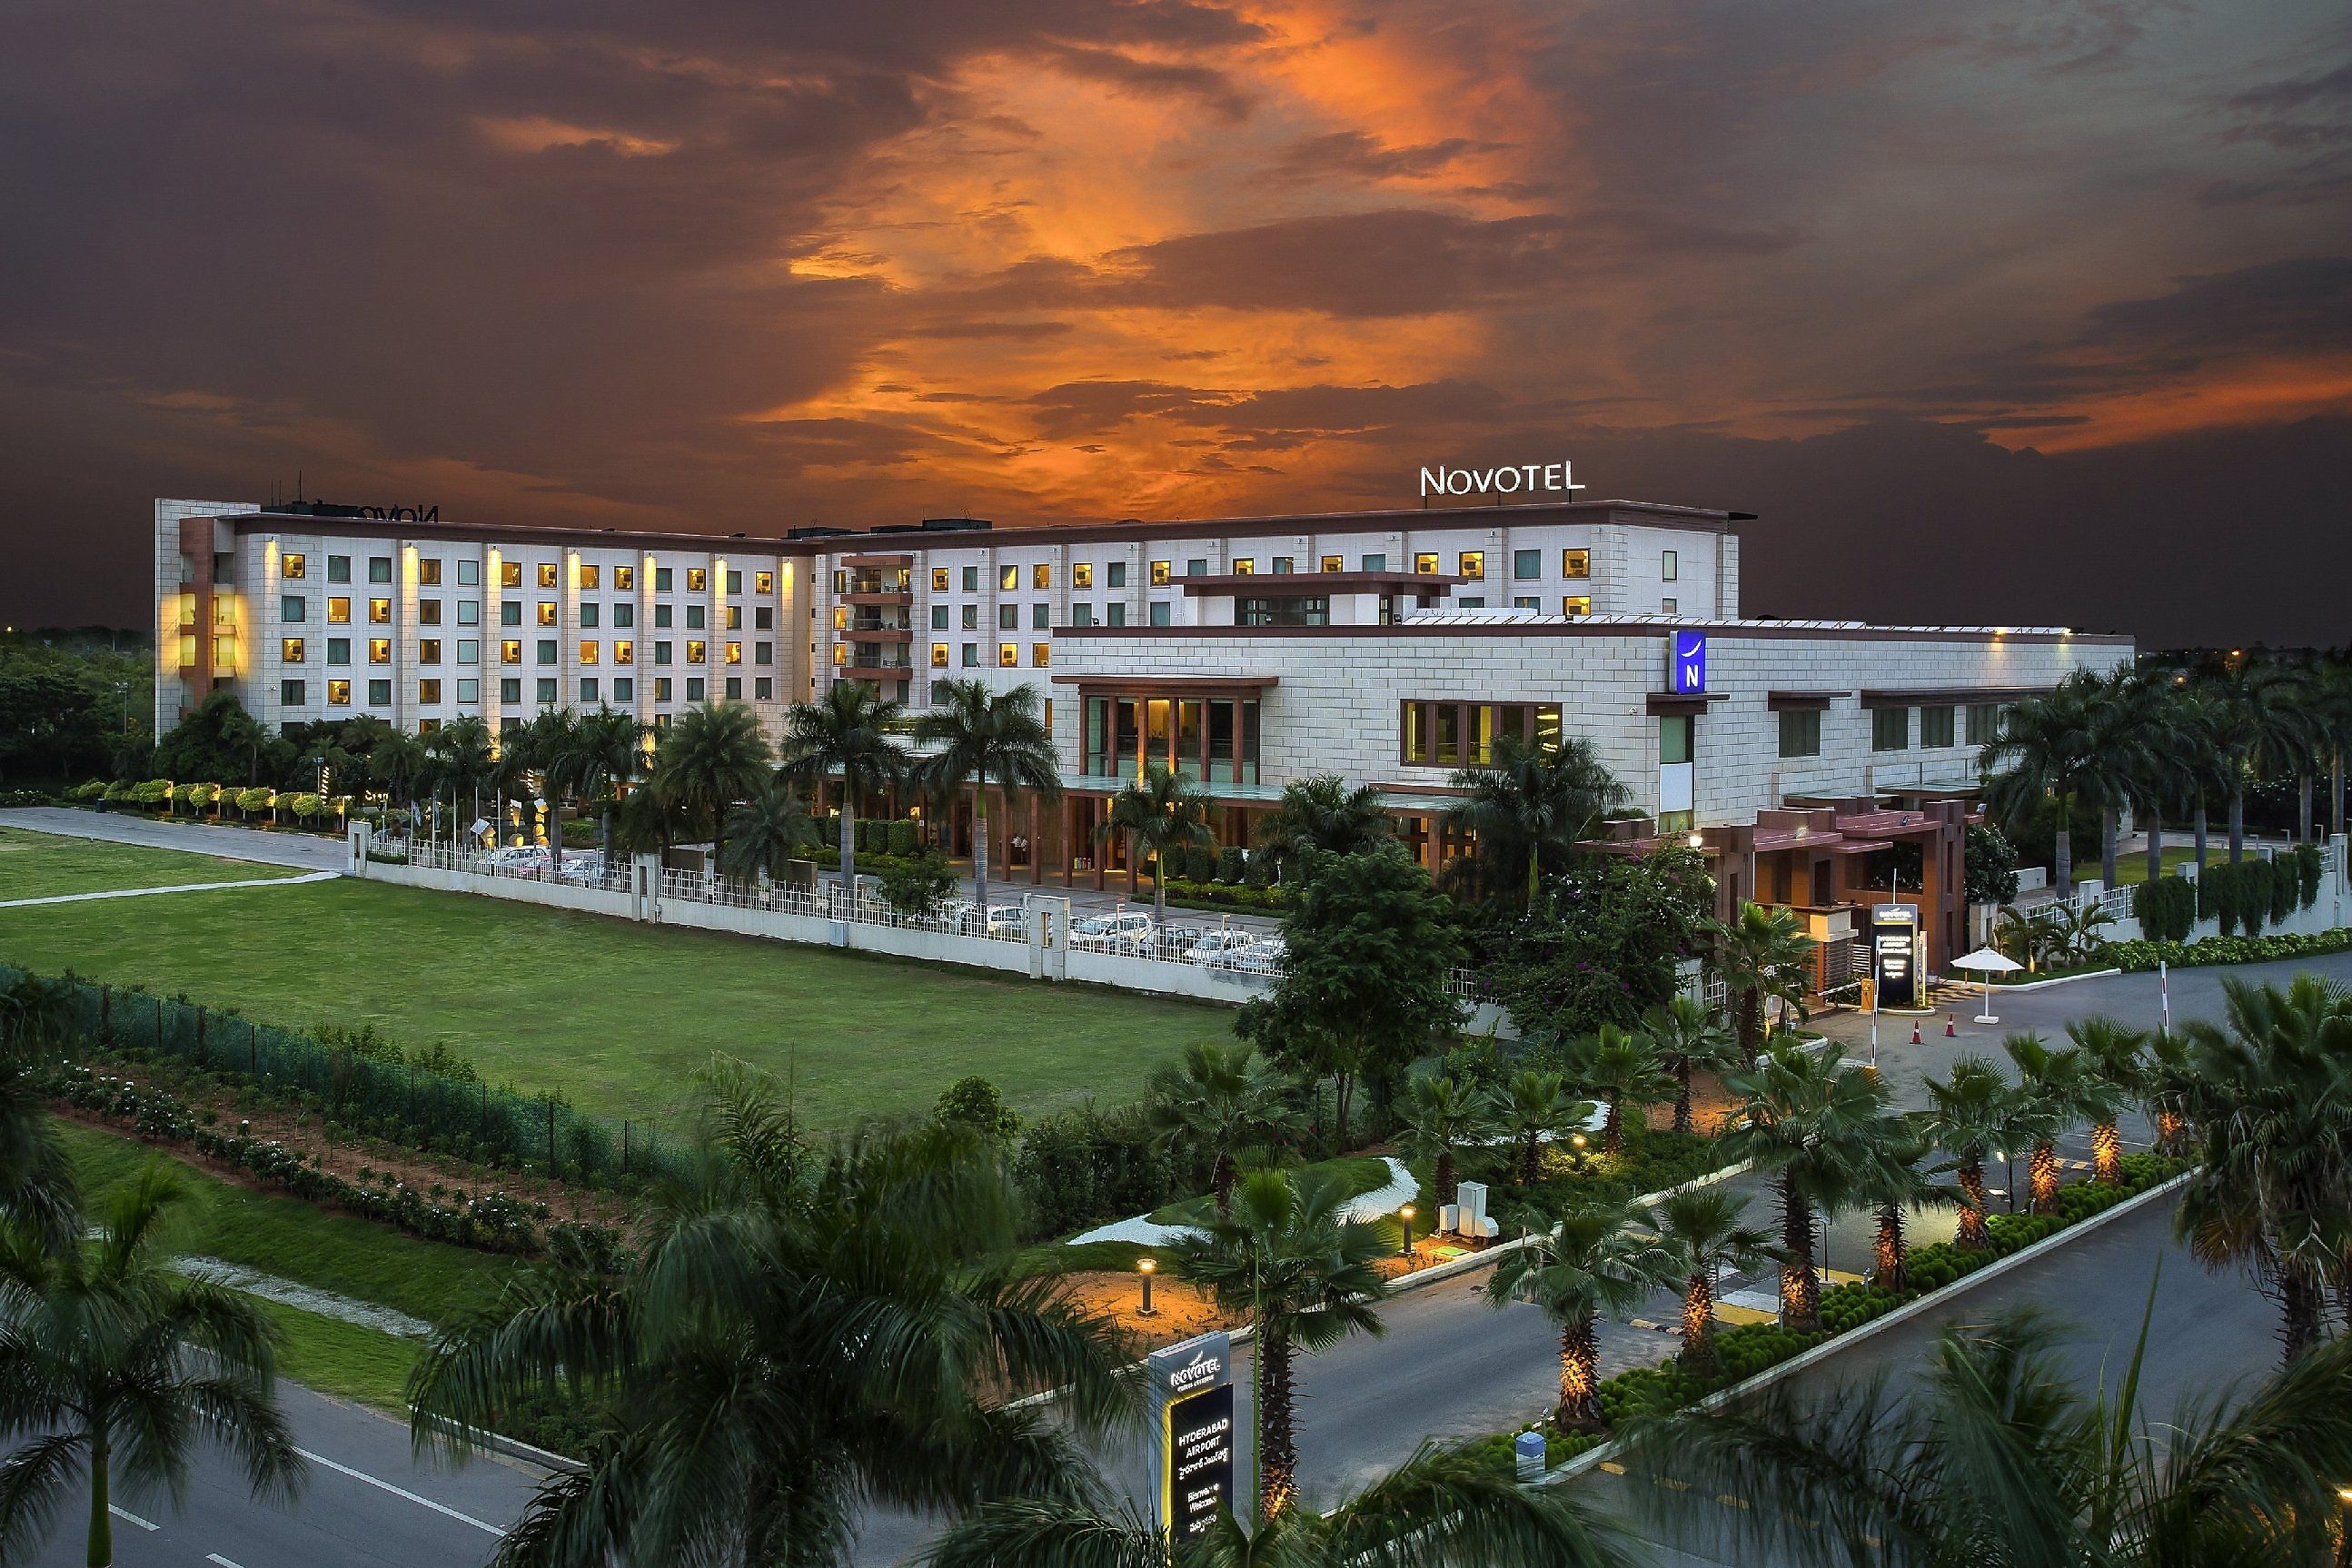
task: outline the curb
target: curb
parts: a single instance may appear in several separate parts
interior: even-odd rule
[[[578,1475],[588,1473],[588,1466],[581,1461],[548,1451],[493,1431],[482,1433],[471,1446],[508,1458],[524,1461],[553,1472]],[[446,1420],[432,1417],[425,1424],[455,1444],[465,1446],[465,1440],[458,1437]],[[416,1414],[411,1406],[412,1423]]]
[[[1992,987],[1994,996],[2027,993],[2077,981],[2116,976],[2126,973],[2117,967],[2109,967],[2083,973],[2028,982],[2010,984],[1996,983]],[[1980,1000],[1983,994],[1982,986],[1975,988],[1974,997]]]
[[[2105,1224],[2178,1191],[2197,1173],[2191,1169],[2178,1175],[1930,1292],[1737,1384],[1703,1398],[1689,1408],[1707,1411],[1759,1391],[1959,1296],[1978,1285],[2032,1261]],[[1616,1455],[1620,1441],[1614,1438],[1580,1454],[1525,1484],[1544,1487],[1579,1477]]]

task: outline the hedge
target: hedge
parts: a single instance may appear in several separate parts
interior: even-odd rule
[[[2176,876],[2168,876],[2141,885],[2137,891],[2134,910],[2148,941],[2185,942],[2191,935],[2197,918],[2197,887],[2193,881]]]
[[[1289,892],[1279,886],[1231,885],[1222,882],[1195,880],[1188,878],[1170,878],[1163,888],[1169,902],[1207,909],[1242,909],[1279,912],[1288,908]]]
[[[2326,955],[2352,949],[2352,928],[2340,927],[2315,933],[2275,933],[2264,936],[2219,936],[2194,942],[2133,941],[2112,943],[2107,951],[2111,963],[2126,972],[2153,971],[2161,963],[2172,968],[2275,961]]]

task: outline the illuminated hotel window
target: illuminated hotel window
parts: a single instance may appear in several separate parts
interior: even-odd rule
[[[1037,642],[1033,645],[1033,665],[1039,668],[1047,667],[1050,663],[1050,643]]]
[[[617,666],[628,666],[634,663],[634,644],[632,640],[615,640],[613,645],[613,653],[612,663]]]
[[[1562,601],[1562,614],[1570,617],[1580,617],[1589,616],[1591,611],[1591,601],[1590,595],[1566,595]]]
[[[439,704],[442,700],[442,682],[436,679],[426,679],[419,681],[419,701],[425,704]]]
[[[551,563],[541,563],[537,567],[537,584],[541,588],[552,589],[560,586],[558,564]]]
[[[1052,567],[1046,563],[1040,563],[1034,566],[1032,574],[1033,590],[1043,591],[1050,589],[1052,584]]]
[[[594,641],[583,641],[579,644],[579,654],[578,662],[583,665],[594,665],[599,663],[599,644]]]
[[[1336,573],[1345,571],[1344,557],[1338,555],[1325,555],[1320,558],[1320,571],[1327,573]]]
[[[1171,582],[1171,563],[1168,561],[1152,561],[1150,564],[1150,584],[1154,586],[1166,586]]]
[[[521,663],[521,641],[518,639],[503,639],[500,645],[502,663],[508,665],[518,665]]]
[[[1414,556],[1413,570],[1416,574],[1435,574],[1439,570],[1439,556],[1433,552],[1420,552]]]
[[[330,597],[328,601],[328,621],[331,624],[351,624],[351,600],[347,597]]]
[[[729,665],[740,665],[742,661],[742,643],[730,640],[724,644],[724,662]]]
[[[280,697],[281,704],[289,707],[299,707],[304,705],[306,699],[306,683],[300,679],[287,679],[281,681]]]
[[[772,571],[761,570],[755,573],[755,593],[760,595],[769,595],[773,593],[774,574]]]
[[[437,558],[424,558],[418,562],[420,585],[439,585],[442,582],[443,563]]]
[[[1458,555],[1458,574],[1470,579],[1484,579],[1484,552],[1464,552]]]
[[[1509,736],[1543,752],[1557,750],[1561,737],[1561,708],[1555,704],[1486,704],[1441,701],[1406,701],[1400,704],[1400,760],[1407,764],[1431,766],[1483,766],[1491,763],[1495,740]]]
[[[1563,551],[1563,575],[1571,579],[1590,577],[1591,574],[1591,552],[1589,549],[1575,548]]]
[[[520,562],[507,561],[500,563],[500,584],[506,587],[519,587],[522,585],[522,571]]]
[[[419,664],[436,665],[442,661],[442,642],[436,638],[420,640],[418,660]]]
[[[281,639],[281,662],[294,664],[305,662],[306,652],[304,639],[299,637],[293,637]]]
[[[558,603],[550,601],[540,601],[536,606],[537,624],[543,627],[553,627],[559,625],[560,616],[560,606]]]
[[[934,593],[945,593],[950,591],[950,569],[946,567],[933,567],[931,574],[931,588]]]
[[[281,567],[283,577],[289,579],[304,579],[307,574],[307,563],[305,555],[299,553],[287,553],[281,557]]]
[[[701,594],[708,592],[708,569],[698,567],[691,567],[687,570],[688,588],[688,593]]]
[[[741,616],[741,606],[738,605],[729,605],[727,608],[725,622],[727,629],[740,629],[742,624]]]
[[[391,661],[390,642],[388,638],[370,638],[368,644],[368,656],[370,664],[387,664]]]
[[[598,565],[583,563],[577,568],[578,581],[577,586],[584,590],[593,590],[601,586],[601,570]]]
[[[327,700],[330,705],[350,705],[352,699],[352,682],[347,679],[337,679],[327,681]]]
[[[614,568],[613,585],[616,591],[634,591],[635,567],[628,565],[618,565]]]
[[[837,630],[846,629],[849,620],[849,608],[845,605],[837,605],[832,610],[833,627]]]
[[[1237,558],[1232,563],[1233,575],[1254,575],[1255,564],[1253,558]]]
[[[1072,584],[1075,589],[1083,590],[1092,589],[1094,583],[1094,568],[1091,563],[1078,563],[1072,565]]]
[[[1018,645],[1014,643],[1002,643],[999,648],[999,667],[1003,668],[1018,667]]]
[[[836,668],[845,666],[847,662],[848,647],[846,643],[837,641],[832,645],[832,661]]]
[[[950,668],[950,645],[945,643],[933,643],[930,647],[930,666],[937,670]]]
[[[369,623],[373,625],[388,625],[391,620],[391,601],[387,598],[370,598],[368,610]]]

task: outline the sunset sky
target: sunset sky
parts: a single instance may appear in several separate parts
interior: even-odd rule
[[[296,481],[333,500],[438,503],[446,519],[753,531],[971,512],[1008,522],[1411,505],[1421,463],[1574,460],[1588,492],[1744,510],[1752,612],[1945,621],[2063,621],[2161,640],[2345,640],[2352,441],[2352,22],[2340,0],[2021,3],[1234,4],[1068,0],[804,5],[746,0],[218,0],[172,6],[27,0],[0,20],[0,513],[14,542],[0,607],[11,620],[142,620],[150,497],[256,498]]]

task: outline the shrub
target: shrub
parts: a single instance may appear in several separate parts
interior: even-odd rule
[[[891,860],[881,864],[877,874],[884,899],[898,912],[908,917],[927,919],[935,916],[957,886],[957,878],[944,856],[936,851],[907,860]]]
[[[125,803],[133,801],[138,786],[126,781],[119,781],[109,785],[102,798],[110,803]]]
[[[1183,858],[1184,878],[1195,883],[1208,883],[1213,880],[1216,873],[1217,856],[1213,847],[1203,845],[1192,845],[1185,848]]]
[[[1020,1126],[1020,1117],[1004,1105],[1000,1091],[988,1079],[971,1075],[957,1081],[943,1093],[933,1110],[934,1119],[949,1126],[971,1128],[992,1145],[1010,1146]]]
[[[2135,900],[2135,911],[2148,941],[2184,942],[2191,933],[2196,919],[2197,889],[2192,881],[2178,877],[2163,877],[2138,888]]]
[[[1215,858],[1214,880],[1225,884],[1237,884],[1243,879],[1245,858],[1244,852],[1237,846],[1224,846],[1217,851]]]
[[[2268,911],[2269,921],[2274,927],[2284,923],[2301,905],[2301,877],[2298,858],[2292,854],[2273,860],[2270,866],[2272,886]]]
[[[919,834],[917,825],[911,820],[897,820],[887,825],[887,853],[899,857],[911,857],[917,854],[919,847]]]
[[[1248,886],[1264,889],[1276,881],[1279,868],[1276,858],[1269,854],[1259,853],[1247,856],[1244,870],[1244,880]]]
[[[2191,943],[2142,941],[2116,943],[2110,949],[2110,960],[2126,972],[2153,971],[2161,963],[2175,967],[2262,962],[2324,955],[2352,949],[2352,928],[2338,928],[2326,931],[2261,936],[2220,936]]]
[[[68,798],[82,802],[92,802],[105,798],[112,787],[107,780],[92,779],[76,787],[68,793]]]
[[[1027,1232],[1034,1237],[1057,1237],[1098,1222],[1149,1212],[1201,1191],[1207,1179],[1198,1150],[1178,1152],[1155,1148],[1152,1131],[1139,1105],[1104,1113],[1091,1104],[1036,1120],[1023,1135],[1014,1163],[1014,1179],[1024,1200]]]
[[[2316,845],[2306,844],[2297,847],[2294,854],[2294,879],[2298,890],[2298,907],[2308,910],[2315,903],[2323,874],[2323,855]]]
[[[131,791],[131,798],[137,804],[149,806],[168,805],[173,787],[171,780],[149,780],[137,785]]]
[[[255,786],[245,789],[237,795],[235,804],[240,812],[249,814],[268,809],[275,800],[275,792],[267,786]]]

